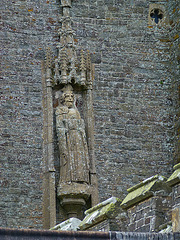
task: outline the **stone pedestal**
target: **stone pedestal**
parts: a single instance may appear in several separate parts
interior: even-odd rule
[[[89,185],[85,183],[78,183],[73,182],[69,183],[60,183],[59,185],[57,194],[59,199],[60,199],[60,203],[63,208],[67,214],[68,219],[69,218],[74,217],[80,219],[84,218],[83,217],[83,212],[88,200],[90,196],[91,189]]]
[[[68,196],[64,197],[61,201],[61,204],[65,211],[66,211],[67,215],[68,218],[72,218],[72,217],[80,219],[82,219],[83,215],[83,208],[86,204],[86,201],[82,198],[78,197],[76,198],[72,196],[73,197]]]

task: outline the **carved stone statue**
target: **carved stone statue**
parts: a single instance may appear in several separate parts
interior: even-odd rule
[[[85,130],[84,122],[81,118],[80,114],[78,110],[75,105],[75,97],[73,93],[73,87],[69,84],[63,88],[63,93],[60,99],[60,105],[56,109],[56,127],[57,131],[59,148],[60,156],[60,177],[59,184],[67,182],[89,183],[89,158]]]

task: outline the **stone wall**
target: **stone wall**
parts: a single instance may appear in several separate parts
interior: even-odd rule
[[[173,225],[172,223],[173,229],[173,231],[176,232],[180,232],[180,183],[178,184],[177,185],[173,187],[173,204],[172,215],[172,219]]]
[[[156,176],[149,178],[138,184],[129,189],[128,190],[128,194],[121,204],[122,208],[126,209],[128,214],[129,221],[128,226],[128,231],[133,232],[159,232],[164,224],[166,228],[166,226],[171,220],[172,201],[171,190],[165,181],[167,180],[161,176]]]
[[[171,203],[171,197],[154,197],[150,199],[142,202],[142,203],[136,205],[128,210],[130,222],[128,226],[128,231],[133,232],[158,232],[162,229],[158,228],[162,225],[166,224],[171,221],[171,213],[170,209]]]
[[[159,172],[166,176],[170,174],[173,164],[173,154],[175,142],[173,125],[178,108],[177,90],[178,84],[176,80],[172,81],[177,75],[176,67],[178,58],[176,51],[178,38],[176,25],[148,26],[148,16],[149,4],[157,1],[136,0],[73,0],[72,5],[73,28],[76,34],[75,41],[79,48],[89,49],[92,54],[92,60],[95,65],[94,96],[95,122],[95,149],[99,187],[100,201],[112,196],[125,196],[126,189],[143,179]],[[2,20],[3,24],[2,33],[2,57],[3,61],[2,70],[2,89],[1,102],[2,106],[1,163],[1,210],[0,225],[7,227],[42,228],[42,172],[43,168],[42,155],[42,124],[43,120],[42,113],[41,61],[44,59],[46,46],[51,46],[55,56],[59,25],[58,18],[61,11],[58,0],[45,1],[41,0],[33,1],[28,0],[24,1],[8,1],[2,0]],[[164,1],[157,2],[164,5],[171,18],[177,18],[176,1]],[[169,38],[170,29],[173,37]],[[169,66],[169,58],[173,60]],[[55,163],[58,167],[58,157]]]
[[[1,185],[0,192],[1,198],[0,203],[1,212],[0,221],[0,225],[7,227],[30,228],[42,228],[42,171],[42,129],[43,125],[42,108],[41,62],[44,57],[44,49],[47,44],[53,45],[57,37],[57,30],[55,34],[55,29],[57,25],[57,20],[58,6],[55,1],[32,1],[28,0],[24,1],[8,1],[4,0],[1,2],[2,12],[2,33],[1,37],[2,57],[1,88],[2,86],[1,101],[2,110],[1,121],[1,126],[2,130],[1,135]]]
[[[90,49],[95,66],[94,97],[95,121],[95,136],[97,167],[99,183],[100,200],[106,199],[112,195],[118,197],[124,195],[125,189],[145,178],[160,172],[166,176],[170,173],[172,168],[173,148],[173,144],[172,136],[174,136],[173,124],[174,116],[174,101],[171,94],[172,76],[169,70],[169,50],[170,46],[169,33],[169,25],[157,26],[148,26],[148,18],[149,4],[155,1],[119,1],[111,0],[106,1],[94,0],[90,2],[85,0],[73,2],[72,14],[74,21],[74,27],[78,44],[85,49]],[[164,4],[168,15],[168,8],[167,1],[162,1],[158,3]]]
[[[126,232],[128,229],[128,223],[129,225],[128,219],[127,212],[122,209],[120,205],[122,201],[117,198],[113,197],[112,197],[102,202],[89,209],[85,212],[85,217],[79,225],[79,230],[92,231],[121,231]]]
[[[176,164],[180,162],[180,135],[179,137],[180,129],[180,96],[179,75],[179,67],[180,57],[178,51],[174,50],[179,48],[178,43],[179,45],[179,6],[177,1],[169,1],[168,4],[169,11],[170,25],[170,33],[169,35],[171,40],[170,51],[170,58],[169,65],[170,71],[172,75],[172,81],[173,85],[172,86],[172,98],[174,103],[175,109],[174,116],[175,126],[175,130],[176,130],[174,138],[175,138],[175,147],[174,160],[174,164]]]
[[[173,204],[174,208],[179,207],[180,207],[180,184],[176,184],[178,185],[174,186],[173,191]]]
[[[167,182],[172,188],[172,228],[173,232],[179,232],[180,230],[180,163],[174,166],[174,171],[172,175],[168,178]]]
[[[175,165],[173,174],[167,179],[159,175],[151,177],[128,189],[128,194],[122,202],[118,199],[113,197],[91,208],[85,212],[85,217],[79,225],[79,230],[92,231],[111,231],[132,232],[157,232],[161,233],[180,232],[180,183],[180,164]]]

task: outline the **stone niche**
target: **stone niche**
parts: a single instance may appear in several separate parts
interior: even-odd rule
[[[159,232],[161,228],[164,224],[168,224],[171,220],[171,190],[167,183],[165,178],[159,175],[154,176],[149,178],[131,188],[127,190],[129,193],[123,201],[121,205],[122,208],[127,210],[128,214],[129,222],[128,227],[128,231],[137,232]]]
[[[94,160],[93,126],[94,124],[93,116],[92,93],[92,87],[83,86],[78,83],[71,83],[66,84],[58,84],[53,88],[54,104],[54,115],[55,121],[54,126],[54,136],[56,137],[55,148],[55,163],[57,163],[56,167],[56,185],[58,202],[68,218],[74,217],[82,219],[84,210],[88,209],[96,204],[98,199],[97,194],[97,184]]]
[[[44,213],[45,219],[51,220],[43,225],[53,227],[56,222],[61,222],[68,218],[74,217],[82,219],[84,211],[98,203],[98,194],[97,181],[94,152],[94,126],[93,99],[92,95],[94,75],[94,66],[91,61],[91,56],[89,51],[84,51],[77,48],[74,41],[74,32],[72,28],[72,21],[70,12],[71,6],[71,0],[61,0],[62,15],[60,21],[61,23],[59,31],[59,41],[57,45],[57,56],[53,57],[51,47],[47,48],[46,60],[42,69],[43,77],[42,81],[43,87],[43,115],[44,119],[43,134],[43,150],[45,180],[44,189],[47,188],[44,192]]]

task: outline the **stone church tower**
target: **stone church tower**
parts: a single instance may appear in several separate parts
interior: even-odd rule
[[[180,163],[179,133],[180,129],[179,114],[180,88],[178,70],[179,59],[178,50],[179,33],[178,28],[179,14],[178,1],[130,0],[51,0],[47,1],[37,0],[16,0],[10,1],[2,0],[2,24],[1,45],[2,49],[1,88],[1,173],[0,180],[1,186],[0,223],[1,227],[26,228],[49,228],[62,221],[75,212],[67,212],[66,205],[72,202],[82,206],[80,212],[101,201],[113,196],[123,199],[126,195],[126,189],[149,177],[159,173],[167,178],[172,173],[173,165]],[[72,139],[77,143],[78,150],[74,151]],[[62,168],[67,164],[66,155],[70,161],[68,167]],[[70,181],[74,188],[66,188]],[[63,136],[68,137],[64,141]],[[64,186],[67,191],[62,190]],[[66,131],[66,135],[61,134]]]

